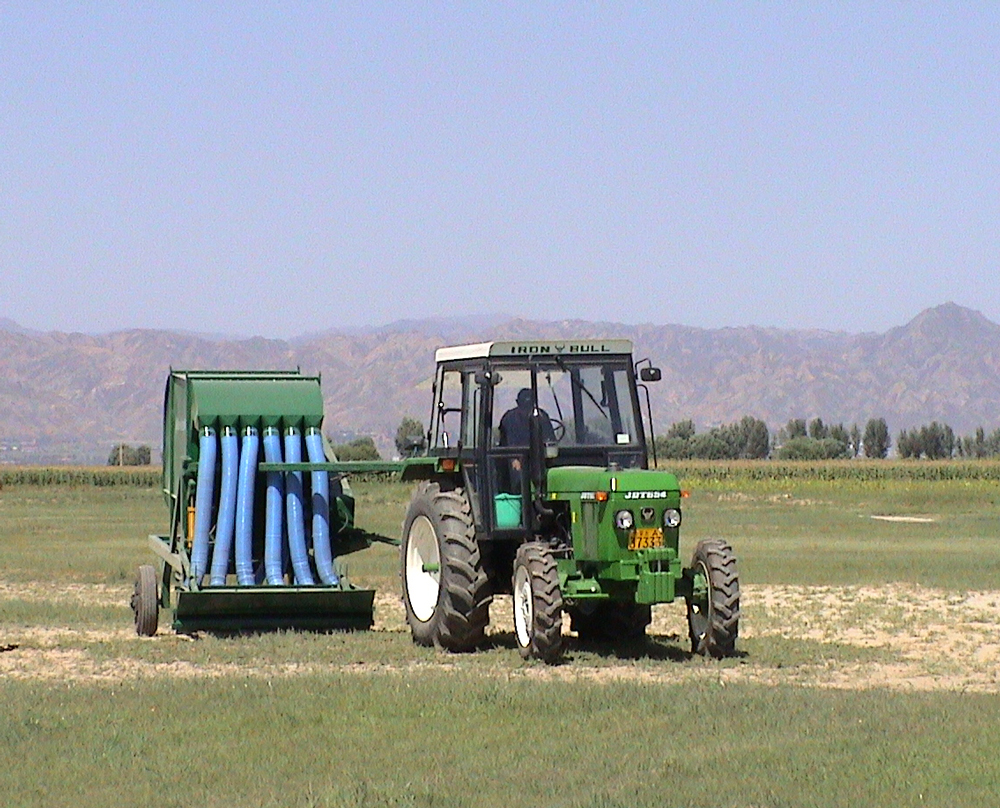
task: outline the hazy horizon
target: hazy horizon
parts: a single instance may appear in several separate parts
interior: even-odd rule
[[[556,320],[524,317],[519,315],[475,313],[474,314],[420,318],[407,317],[386,323],[376,323],[292,334],[287,337],[268,337],[260,334],[227,332],[205,332],[180,328],[158,328],[139,326],[99,331],[63,331],[59,329],[44,330],[31,328],[8,317],[0,317],[0,331],[13,329],[32,334],[80,334],[93,337],[131,331],[153,331],[173,333],[214,340],[238,340],[261,339],[291,342],[300,341],[330,333],[349,335],[401,329],[409,325],[425,328],[430,325],[439,324],[447,331],[472,330],[478,324],[502,324],[514,321],[545,324],[565,323],[567,318]],[[741,326],[720,326],[711,328],[666,322],[628,323],[605,320],[587,320],[571,317],[569,321],[593,323],[607,323],[631,328],[644,326],[693,328],[707,331],[733,328],[768,329],[789,332],[820,332],[845,335],[880,334],[893,329],[905,326],[926,312],[955,306],[982,316],[995,325],[1000,325],[976,309],[948,301],[917,312],[903,322],[894,324],[881,331],[850,331],[843,329],[797,328],[782,328],[751,323]]]

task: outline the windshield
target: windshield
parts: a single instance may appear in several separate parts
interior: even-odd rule
[[[543,436],[547,443],[554,443],[560,446],[624,446],[638,444],[639,438],[627,366],[620,364],[575,364],[561,363],[557,366],[540,367],[535,370],[538,395],[538,405],[547,421],[543,422]],[[532,370],[511,370],[501,368],[501,381],[493,389],[493,432],[495,445],[524,446],[528,443],[527,419],[531,411]]]

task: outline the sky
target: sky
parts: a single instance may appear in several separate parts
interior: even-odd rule
[[[0,315],[32,329],[95,333],[146,327],[285,338],[326,330],[385,324],[402,319],[496,313],[548,321],[567,319],[719,327],[749,325],[877,333],[905,323],[926,308],[952,301],[1000,321],[1000,4],[971,2],[339,3],[57,3],[0,1]]]

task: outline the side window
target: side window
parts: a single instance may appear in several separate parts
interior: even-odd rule
[[[455,447],[460,440],[462,423],[461,418],[463,397],[462,374],[458,371],[445,371],[440,375],[438,402],[434,435],[434,448],[442,449]]]
[[[524,390],[531,390],[531,376],[528,370],[504,370],[501,382],[493,388],[493,410],[492,441],[493,445],[506,446],[527,446],[528,440],[527,414],[531,410],[524,411],[524,407],[518,409],[518,394]]]
[[[467,414],[462,427],[462,443],[464,447],[472,449],[478,446],[480,415],[482,404],[482,391],[476,383],[474,371],[466,371],[464,375],[463,398],[463,411]]]
[[[632,444],[638,441],[638,430],[631,398],[627,371],[619,369],[610,374],[607,381],[609,402],[612,406],[613,419],[616,425],[615,442],[620,445],[627,444]]]

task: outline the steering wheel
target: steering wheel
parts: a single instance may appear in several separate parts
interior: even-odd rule
[[[550,417],[549,419],[554,435],[554,439],[556,443],[560,443],[566,434],[566,428],[564,423],[558,419]]]

